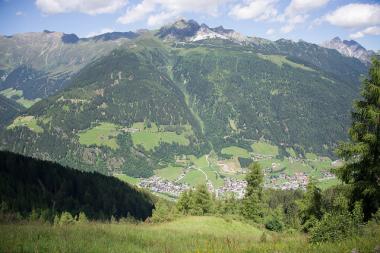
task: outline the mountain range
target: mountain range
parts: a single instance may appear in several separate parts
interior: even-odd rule
[[[369,64],[371,60],[371,57],[375,55],[375,52],[371,50],[367,50],[361,45],[357,42],[353,40],[347,41],[349,40],[343,40],[343,41],[338,37],[336,37],[331,40],[323,43],[320,45],[327,48],[335,49],[343,55],[350,57],[356,58],[360,60],[364,63]]]
[[[142,30],[136,32],[110,33],[82,39],[75,35],[48,31],[0,37],[0,72],[2,77],[0,84],[0,109],[11,115],[0,120],[3,127],[0,140],[0,148],[56,162],[83,170],[95,170],[106,174],[122,172],[135,177],[146,177],[153,174],[153,170],[185,154],[198,156],[213,151],[223,158],[221,150],[226,147],[237,146],[250,150],[252,143],[259,140],[271,143],[279,147],[281,156],[287,156],[290,147],[301,157],[307,152],[333,156],[336,143],[347,138],[352,101],[359,96],[359,83],[367,74],[368,62],[358,53],[347,56],[336,43],[324,44],[324,47],[302,41],[296,42],[283,39],[272,41],[255,37],[247,37],[233,30],[220,27],[212,28],[194,21],[180,20],[154,31]],[[353,43],[341,42],[353,49],[354,45],[361,53],[364,49]]]

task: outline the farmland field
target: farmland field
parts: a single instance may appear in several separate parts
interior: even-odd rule
[[[253,152],[257,154],[266,155],[277,156],[278,154],[278,147],[265,142],[255,142],[252,146]]]
[[[10,129],[18,127],[26,127],[30,129],[32,131],[36,133],[41,133],[43,132],[43,128],[42,128],[38,125],[37,120],[34,116],[19,116],[14,120],[12,124],[8,126],[8,129]]]
[[[191,130],[186,129],[183,133],[177,134],[176,132],[166,131],[158,128],[156,124],[152,123],[149,127],[144,126],[144,123],[140,122],[133,124],[133,128],[140,129],[138,131],[131,133],[134,146],[140,145],[146,150],[152,150],[157,147],[163,142],[168,143],[177,143],[181,145],[189,145],[189,141],[186,136],[191,134]]]
[[[155,169],[155,174],[159,176],[164,179],[171,180],[173,181],[174,180],[182,173],[183,169],[182,167],[170,166],[167,167],[162,169],[156,170]]]
[[[107,146],[111,148],[112,149],[116,149],[119,147],[117,143],[116,137],[119,133],[118,126],[114,124],[105,122],[103,122],[99,124],[99,125],[81,132],[77,135],[79,135],[79,140],[80,144],[88,146],[91,145],[103,146]]]
[[[250,156],[247,150],[239,147],[233,146],[229,146],[231,147],[223,148],[221,151],[222,155],[223,154],[231,155],[235,157],[249,158]]]

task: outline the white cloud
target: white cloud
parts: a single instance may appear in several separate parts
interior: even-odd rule
[[[267,30],[266,33],[266,34],[270,36],[275,34],[276,30],[275,32],[275,29],[271,28]]]
[[[163,25],[174,19],[179,18],[178,14],[175,12],[162,12],[157,14],[149,16],[147,23],[149,26],[154,27],[158,27]]]
[[[17,16],[21,16],[25,14],[21,11],[18,11],[14,14]]]
[[[365,36],[366,35],[380,35],[380,26],[372,26],[367,28],[352,34],[350,34],[350,38],[355,39],[357,39]]]
[[[326,15],[323,19],[333,25],[338,26],[349,28],[354,28],[367,27],[376,25],[380,25],[380,4],[358,4],[354,3],[356,4],[351,4],[345,5]]]
[[[267,20],[272,18],[276,16],[277,14],[277,10],[275,6],[277,2],[277,0],[248,0],[244,5],[240,4],[235,5],[229,13],[229,15],[237,19],[244,19],[263,20]]]
[[[285,14],[288,15],[290,15],[302,13],[306,13],[313,10],[321,7],[325,5],[330,1],[328,0],[292,0],[285,10]]]
[[[52,14],[74,12],[79,12],[91,15],[101,14],[108,13],[112,13],[119,9],[123,7],[127,4],[127,0],[85,0],[87,1],[79,0],[36,0],[36,4],[39,9],[46,14]]]
[[[157,26],[162,24],[181,15],[183,13],[203,13],[215,16],[218,14],[218,10],[220,5],[228,0],[210,0],[206,1],[200,0],[142,0],[141,2],[133,7],[129,8],[124,15],[118,18],[117,22],[124,24],[128,24],[143,20],[147,20],[148,25],[153,26]]]
[[[86,36],[87,38],[99,35],[106,33],[114,32],[115,31],[111,28],[103,28],[99,31],[93,32],[88,33]]]
[[[118,22],[122,24],[128,24],[133,23],[137,21],[139,21],[146,17],[149,14],[155,10],[155,2],[150,0],[144,0],[139,4],[133,7],[128,9],[125,14],[117,19],[117,23]]]
[[[331,0],[292,0],[286,8],[283,14],[278,16],[276,20],[286,23],[280,29],[282,33],[288,33],[294,30],[297,25],[300,24],[305,23],[309,17],[309,13],[314,10],[322,7],[327,4]]]

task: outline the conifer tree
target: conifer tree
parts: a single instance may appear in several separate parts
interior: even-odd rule
[[[185,192],[182,192],[177,202],[176,206],[177,210],[183,214],[188,214],[190,207],[190,199],[189,195],[187,191],[183,191]]]
[[[191,213],[195,215],[203,215],[211,212],[212,206],[212,200],[209,192],[206,185],[205,184],[201,184],[196,187],[196,190],[192,193],[191,200]]]
[[[246,177],[247,184],[245,196],[243,200],[243,211],[242,209],[243,214],[246,218],[254,220],[256,222],[260,222],[264,216],[263,197],[263,174],[259,164],[257,163],[252,163],[248,168],[249,171]]]
[[[352,126],[349,131],[351,141],[340,145],[337,151],[338,155],[345,161],[344,165],[338,171],[338,175],[342,181],[352,186],[351,206],[357,201],[362,201],[363,205],[364,218],[367,220],[379,209],[380,201],[380,61],[374,58],[369,73],[369,77],[363,81],[361,94],[362,98],[354,103],[354,109],[352,113]]]

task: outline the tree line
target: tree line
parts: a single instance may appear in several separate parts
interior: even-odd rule
[[[20,217],[28,217],[33,213],[49,221],[53,221],[54,217],[64,212],[68,212],[74,217],[82,212],[90,219],[105,220],[109,220],[113,217],[116,219],[131,216],[137,219],[144,220],[151,215],[154,205],[153,200],[150,194],[137,189],[113,177],[105,176],[95,172],[84,172],[65,167],[55,163],[36,159],[5,151],[0,151],[0,200],[2,213],[9,212],[16,214]]]

